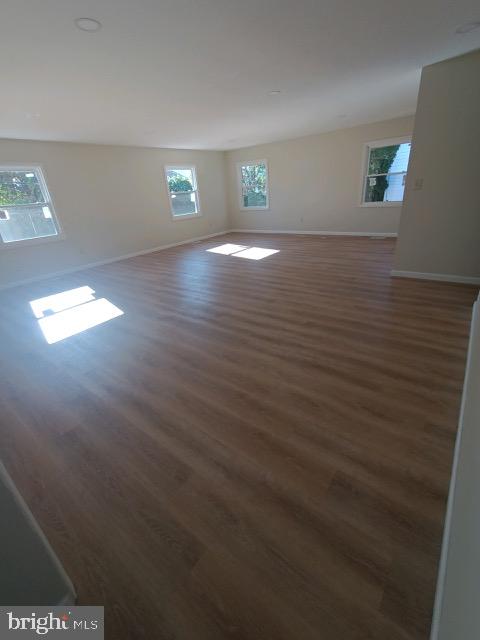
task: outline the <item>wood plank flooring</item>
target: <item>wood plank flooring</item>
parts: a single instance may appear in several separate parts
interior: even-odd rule
[[[337,237],[231,234],[199,243],[147,255],[0,293],[0,456],[75,583],[81,604],[105,604],[108,640],[426,640],[429,631],[446,500],[475,287],[389,278],[395,241]],[[30,300],[87,284],[123,310],[125,315],[53,345],[47,345],[27,304]],[[276,255],[255,261],[205,251],[226,242],[279,249]]]

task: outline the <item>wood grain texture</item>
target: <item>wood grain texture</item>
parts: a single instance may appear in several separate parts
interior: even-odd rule
[[[425,640],[428,636],[453,448],[461,392],[474,287],[389,278],[395,241],[335,237],[233,234],[200,243],[142,256],[2,293],[0,297],[1,364],[0,455],[73,580],[82,604],[105,604],[108,639],[209,640]],[[47,345],[27,304],[32,299],[87,284],[123,310],[125,315],[54,345]],[[256,262],[205,251],[225,242],[279,249],[280,253]]]

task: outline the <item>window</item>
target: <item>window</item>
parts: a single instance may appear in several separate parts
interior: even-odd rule
[[[410,139],[399,139],[370,143],[366,145],[366,164],[363,176],[362,199],[362,206],[377,206],[402,203],[403,199],[406,177],[408,166],[411,144]]]
[[[240,207],[243,209],[267,209],[269,206],[268,183],[268,169],[266,160],[246,162],[238,164],[238,172],[240,199]]]
[[[173,218],[183,218],[192,217],[200,215],[200,209],[195,166],[167,166],[165,169],[166,178],[170,201],[171,211]]]
[[[55,237],[60,235],[60,231],[46,183],[40,167],[0,167],[0,239],[4,244]]]

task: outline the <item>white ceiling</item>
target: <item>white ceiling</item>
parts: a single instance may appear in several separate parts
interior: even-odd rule
[[[6,0],[2,0],[0,19],[0,137],[205,149],[226,149],[321,132],[414,113],[421,67],[480,47],[480,29],[461,36],[454,31],[458,25],[480,19],[479,0]],[[104,25],[98,33],[86,33],[74,28],[75,17],[94,17]],[[269,95],[269,91],[280,89],[280,95]]]

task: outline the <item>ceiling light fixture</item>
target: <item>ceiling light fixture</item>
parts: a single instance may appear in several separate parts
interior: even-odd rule
[[[269,90],[269,95],[277,95],[281,94],[281,90],[271,90],[270,92]]]
[[[99,21],[91,18],[78,18],[74,21],[77,28],[83,31],[90,32],[95,32],[101,29],[102,25]]]
[[[480,21],[475,21],[473,22],[469,22],[457,27],[456,32],[458,34],[465,34],[477,29],[480,28]]]

